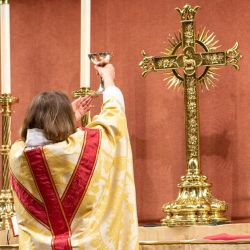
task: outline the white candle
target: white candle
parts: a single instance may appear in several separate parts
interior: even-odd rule
[[[90,52],[90,44],[91,36],[90,38],[91,22],[91,0],[81,0],[81,53],[80,58],[81,62],[80,63],[80,87],[90,87],[90,61],[88,57],[88,55]]]
[[[0,5],[0,9],[1,15],[0,19],[1,25],[1,93],[11,93],[11,79],[10,58],[10,10],[8,2]]]

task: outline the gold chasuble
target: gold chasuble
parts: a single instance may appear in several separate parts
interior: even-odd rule
[[[19,240],[20,250],[45,250],[49,249],[60,250],[78,249],[91,250],[97,249],[104,250],[131,250],[138,249],[138,233],[132,157],[125,115],[122,104],[113,95],[104,102],[100,115],[95,116],[88,128],[80,129],[69,137],[67,141],[30,148],[22,141],[18,141],[13,144],[10,155],[11,171],[11,180],[19,229]]]

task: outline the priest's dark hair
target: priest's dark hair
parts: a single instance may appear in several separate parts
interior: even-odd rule
[[[27,130],[34,128],[42,129],[46,138],[54,143],[62,141],[67,139],[69,135],[70,135],[76,131],[75,124],[75,116],[70,102],[67,96],[63,92],[59,91],[47,91],[49,92],[44,92],[36,96],[31,103],[28,109],[24,120],[23,125],[21,132],[22,139],[26,140],[27,134]]]

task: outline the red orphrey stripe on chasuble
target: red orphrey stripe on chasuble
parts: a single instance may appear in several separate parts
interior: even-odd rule
[[[84,129],[86,133],[86,142],[85,146],[82,151],[77,164],[77,167],[71,177],[69,184],[66,189],[62,197],[62,203],[68,223],[71,224],[72,220],[74,216],[77,211],[86,191],[92,175],[94,170],[95,165],[98,153],[100,140],[100,131],[93,129]]]
[[[59,197],[46,162],[42,148],[37,148],[25,151],[26,157],[29,163],[30,168],[40,193],[43,199],[49,221],[53,236],[52,244],[52,248],[56,250],[70,250],[71,248],[68,240],[70,236],[70,229],[68,224],[64,216],[61,206],[60,198]]]
[[[52,246],[53,250],[65,250],[72,249],[70,243],[70,224],[83,198],[92,175],[95,165],[99,148],[100,140],[100,131],[93,129],[84,129],[86,133],[86,142],[80,156],[75,170],[63,196],[62,201],[59,197],[43,152],[42,148],[36,148],[25,152],[26,157],[35,181],[41,195],[43,199],[51,230],[53,235]]]
[[[10,177],[12,187],[20,201],[21,202],[28,213],[46,227],[49,228],[49,225],[47,216],[46,211],[44,205],[31,194],[20,182],[16,179],[12,173],[11,172]]]

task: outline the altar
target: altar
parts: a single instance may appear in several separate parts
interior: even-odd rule
[[[238,240],[204,240],[203,238],[210,235],[226,233],[232,235],[243,235],[250,234],[250,223],[241,223],[239,224],[230,224],[214,226],[202,226],[180,227],[176,227],[172,228],[163,226],[149,227],[139,227],[139,234],[140,250],[174,250],[179,249],[188,250],[193,249],[197,250],[203,249],[201,250],[214,249],[218,250],[227,249],[232,249],[245,250],[250,249],[250,239]]]
[[[184,250],[211,250],[209,249],[221,250],[225,249],[230,250],[246,250],[250,249],[250,239],[230,240],[225,241],[221,240],[204,240],[203,238],[207,236],[212,235],[226,233],[230,235],[245,235],[250,234],[250,223],[240,223],[236,224],[230,224],[213,226],[211,225],[184,227],[174,227],[172,228],[164,226],[139,226],[139,238],[140,250],[175,250],[179,249]],[[13,250],[18,248],[18,237],[11,237],[10,241],[8,246],[5,238],[4,237],[5,234],[0,234],[0,249],[6,250],[9,249]]]

